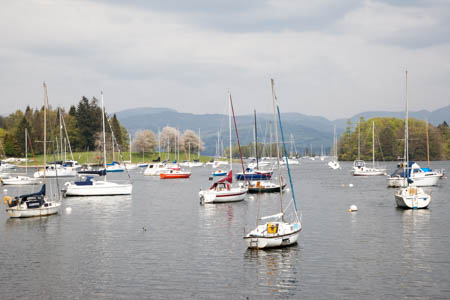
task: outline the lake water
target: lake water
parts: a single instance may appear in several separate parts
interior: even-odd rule
[[[21,219],[8,219],[4,211],[0,212],[0,299],[7,299],[93,299],[276,299],[280,298],[309,299],[353,299],[450,298],[450,191],[448,179],[440,180],[440,186],[426,189],[433,194],[430,208],[425,210],[403,210],[396,208],[393,189],[387,189],[385,177],[352,177],[349,172],[352,163],[341,163],[342,170],[333,171],[326,166],[326,162],[302,160],[301,165],[292,167],[297,201],[302,213],[303,228],[297,246],[272,250],[248,250],[242,236],[255,226],[256,204],[260,201],[263,214],[278,213],[279,195],[259,195],[238,203],[215,205],[200,205],[198,193],[200,187],[208,187],[212,182],[207,180],[212,168],[194,168],[192,177],[187,180],[163,180],[132,173],[133,195],[129,197],[65,198],[59,215],[43,218]],[[11,194],[28,192],[29,188],[4,187]],[[432,162],[432,166],[450,170],[450,162]],[[349,214],[347,210],[352,203],[358,206],[359,212]],[[109,179],[120,179],[126,176],[114,174]],[[394,163],[387,163],[388,170],[393,170]]]

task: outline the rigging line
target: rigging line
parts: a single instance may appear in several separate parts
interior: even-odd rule
[[[231,106],[233,117],[235,129],[237,140],[238,145],[240,154],[240,157],[242,169],[243,171],[244,181],[247,181],[245,173],[244,162],[243,164],[242,154],[242,150],[240,144],[238,132],[234,110],[233,104],[232,101],[231,93],[229,93],[229,98]]]
[[[120,145],[119,145],[112,129],[112,127],[110,123],[110,119],[108,118],[107,117],[108,124],[111,131],[111,133],[113,140],[113,144],[114,142],[117,146],[117,147],[119,154],[120,158],[124,164],[125,168],[125,172],[126,172],[130,182],[131,184],[131,179],[130,175],[126,166],[126,164],[123,157],[120,149]]]
[[[280,112],[278,104],[276,106],[278,114],[278,118],[280,127],[280,130],[282,138],[284,154],[286,161],[287,171],[288,169],[289,180],[291,188],[292,196],[294,203],[295,211],[297,211],[297,208],[295,196],[293,183],[288,160],[286,147],[285,142],[283,129],[282,125]]]

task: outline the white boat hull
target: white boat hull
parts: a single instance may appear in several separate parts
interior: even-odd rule
[[[77,171],[72,169],[66,169],[62,168],[55,171],[54,169],[45,171],[45,175],[47,178],[62,177],[74,177],[77,175]],[[37,178],[43,178],[44,176],[44,171],[42,170],[39,171],[34,173],[34,177]]]
[[[362,168],[354,168],[352,171],[352,175],[355,176],[379,176],[386,175],[386,171],[385,169],[369,168],[364,167]]]
[[[441,177],[441,176],[437,174],[435,175],[430,175],[418,177],[410,177],[413,182],[408,185],[412,186],[421,187],[433,186],[437,185],[438,181]],[[405,178],[401,177],[387,177],[388,187],[406,187],[406,182]]]
[[[210,190],[200,191],[199,194],[201,202],[206,203],[222,203],[242,201],[245,199],[248,189],[243,187],[239,187],[237,188],[232,188],[229,190],[218,191],[214,190]]]
[[[20,218],[35,217],[52,215],[58,213],[61,203],[49,202],[50,205],[47,207],[31,208],[27,208],[25,204],[9,208],[6,209],[8,216],[12,218]]]
[[[67,183],[66,186],[65,196],[93,196],[126,195],[130,195],[132,192],[132,184],[121,184],[113,182],[103,181],[96,181],[91,185],[76,185],[72,183]]]
[[[291,224],[279,222],[275,222],[271,223],[267,223],[259,226],[243,238],[247,241],[248,248],[257,249],[280,247],[288,246],[297,243],[300,232],[302,228],[300,223],[295,223]],[[277,233],[272,234],[267,232],[267,226],[270,224],[278,224],[278,229]]]
[[[4,185],[31,185],[38,184],[41,182],[35,178],[31,178],[27,176],[15,176],[17,177],[13,177],[1,180]]]
[[[416,209],[427,208],[431,201],[431,196],[425,193],[421,188],[413,187],[407,187],[405,188],[400,188],[395,194],[395,198],[397,206],[403,208]]]

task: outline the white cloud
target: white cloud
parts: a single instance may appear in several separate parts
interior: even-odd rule
[[[165,106],[185,112],[222,113],[227,91],[232,90],[238,114],[249,113],[254,109],[269,111],[270,90],[269,79],[275,77],[282,110],[321,115],[331,118],[344,117],[366,110],[398,110],[403,108],[402,97],[403,72],[407,66],[411,71],[411,109],[435,109],[448,104],[449,60],[450,46],[442,28],[434,37],[427,33],[442,25],[449,10],[443,5],[420,7],[400,7],[388,3],[368,2],[363,7],[359,2],[349,1],[339,6],[333,1],[306,2],[302,1],[284,1],[250,2],[239,11],[235,6],[221,5],[215,10],[211,3],[204,10],[200,0],[191,8],[176,7],[171,3],[158,2],[159,7],[152,7],[147,1],[112,5],[107,2],[73,1],[49,1],[28,2],[20,1],[6,1],[0,14],[0,26],[6,29],[0,42],[0,82],[1,112],[5,114],[29,104],[34,107],[40,106],[42,101],[42,81],[47,80],[51,104],[66,106],[76,104],[83,95],[93,97],[103,90],[107,107],[110,112],[140,106]],[[225,20],[236,25],[223,25]],[[3,99],[14,99],[12,103]]]

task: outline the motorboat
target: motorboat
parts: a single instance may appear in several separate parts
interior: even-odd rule
[[[433,186],[437,185],[438,181],[442,176],[443,171],[438,172],[432,170],[428,168],[421,168],[415,161],[410,161],[406,167],[405,163],[399,163],[396,170],[389,176],[387,178],[388,187],[405,187],[406,185],[405,177],[409,177],[412,181],[409,185],[418,187],[422,187]]]
[[[45,176],[49,178],[64,177],[75,177],[77,173],[76,169],[68,168],[58,164],[53,164],[51,165],[47,165],[45,171],[43,167],[32,175],[36,178],[43,178],[45,172]]]
[[[165,173],[171,170],[169,169],[168,169],[164,163],[160,163],[160,162],[158,163],[149,163],[143,174],[147,176],[158,176],[162,173]]]
[[[178,170],[169,170],[169,171],[164,173],[160,173],[160,178],[163,179],[175,179],[188,178],[190,177],[192,173],[190,172]]]
[[[40,184],[39,178],[32,178],[28,176],[16,175],[18,176],[12,176],[8,178],[2,179],[1,180],[2,184],[5,185],[31,185]]]
[[[82,177],[80,181],[68,182],[65,183],[65,190],[63,191],[65,196],[93,196],[126,195],[130,195],[132,192],[132,184],[126,183],[120,183],[109,181],[95,180],[93,176],[86,176]]]

